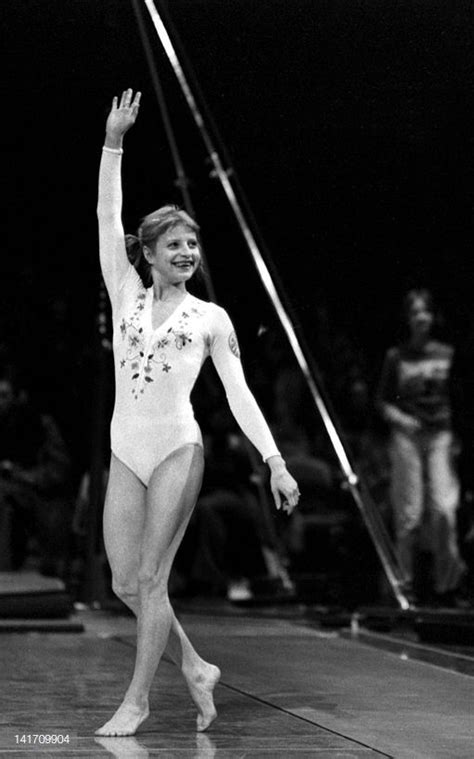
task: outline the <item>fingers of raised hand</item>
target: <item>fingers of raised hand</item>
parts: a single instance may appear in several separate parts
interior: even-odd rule
[[[133,109],[138,110],[138,108],[140,104],[141,96],[141,92],[139,91],[137,91],[131,105]]]
[[[120,108],[122,108],[129,107],[132,100],[132,98],[133,92],[131,88],[127,88],[129,89],[123,91],[121,97],[120,104]]]
[[[140,104],[141,92],[137,91],[133,96],[133,91],[130,87],[129,89],[123,91],[119,103],[118,97],[113,97],[113,108],[127,109],[131,109],[137,111]]]

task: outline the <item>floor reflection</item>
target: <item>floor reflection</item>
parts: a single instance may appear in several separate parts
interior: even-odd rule
[[[94,739],[96,743],[100,745],[109,752],[111,756],[117,759],[148,759],[150,755],[148,749],[133,736],[125,737],[103,737],[101,736]]]
[[[116,759],[149,759],[151,750],[154,754],[153,748],[149,750],[145,744],[133,736],[127,737],[106,737],[98,736],[94,738],[95,742],[104,748],[110,755]],[[195,738],[195,752],[192,759],[215,759],[216,753],[216,745],[210,736],[203,733],[196,733]],[[191,744],[188,748],[192,749]]]
[[[195,759],[213,759],[216,755],[216,745],[210,736],[204,733],[196,733],[196,750]]]

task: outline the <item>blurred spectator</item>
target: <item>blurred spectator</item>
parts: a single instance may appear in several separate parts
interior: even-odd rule
[[[40,573],[66,578],[69,546],[71,506],[70,459],[57,425],[51,416],[38,413],[17,390],[13,369],[3,369],[0,375],[0,516],[3,529],[2,570],[21,568],[31,552],[33,544],[37,552]]]
[[[460,347],[456,349],[453,362],[451,382],[453,417],[453,427],[460,445],[458,464],[462,496],[458,524],[462,554],[468,565],[470,576],[470,584],[474,588],[474,324],[471,324],[469,332]]]
[[[403,306],[403,318],[408,330],[408,338],[397,347],[393,347],[387,352],[377,394],[377,406],[383,418],[390,426],[391,496],[398,553],[407,581],[407,593],[414,594],[416,554],[423,545],[422,539],[428,534],[429,538],[426,547],[433,558],[433,580],[435,600],[444,603],[452,602],[466,570],[457,544],[456,512],[459,505],[459,484],[453,463],[453,439],[449,390],[449,380],[453,355],[453,347],[432,338],[435,316],[432,295],[426,290],[412,290],[406,295]]]
[[[114,601],[118,600],[112,590],[111,572],[106,556],[102,535],[102,515],[109,473],[109,467],[104,465],[97,475],[98,481],[94,481],[94,474],[89,470],[83,472],[73,506],[73,513],[71,526],[72,538],[69,588],[74,600],[81,601],[91,592],[95,596],[94,601],[104,602],[112,597]],[[87,563],[92,562],[94,567]]]
[[[263,547],[267,540],[264,516],[252,480],[252,466],[243,436],[233,423],[230,415],[221,412],[213,414],[204,433],[204,444],[206,463],[202,488],[196,507],[176,559],[172,579],[174,592],[227,596],[233,600],[239,600],[251,596],[252,581],[266,573],[266,567]]]
[[[279,529],[289,560],[290,575],[298,585],[306,577],[321,602],[355,603],[372,601],[379,588],[380,566],[366,529],[355,505],[344,487],[343,476],[336,454],[303,374],[284,336],[275,330],[261,333],[260,341],[266,361],[273,365],[274,384],[266,393],[273,401],[270,412],[278,444],[289,470],[298,481],[301,493],[299,506]],[[331,328],[324,311],[324,319],[319,319],[323,326],[316,345],[318,368],[317,383],[327,409],[343,440],[349,447],[355,461],[364,460],[364,471],[371,473],[371,484],[378,497],[386,492],[386,466],[379,465],[379,449],[369,434],[370,420],[369,388],[365,376],[365,359],[347,336]],[[317,576],[324,582],[315,586]]]

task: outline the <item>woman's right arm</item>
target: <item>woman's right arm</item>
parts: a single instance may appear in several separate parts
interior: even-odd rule
[[[397,401],[397,375],[395,354],[395,350],[389,350],[386,356],[382,370],[376,393],[375,405],[380,415],[391,427],[405,430],[407,432],[414,432],[421,428],[420,422],[414,417],[407,413],[398,406]]]
[[[134,123],[137,117],[141,93],[136,93],[134,99],[132,90],[123,91],[119,104],[118,98],[114,97],[111,110],[107,119],[105,141],[100,165],[97,213],[99,225],[99,243],[101,268],[110,297],[116,292],[123,277],[126,273],[129,265],[127,257],[121,215],[122,207],[121,162],[123,139],[125,133]]]

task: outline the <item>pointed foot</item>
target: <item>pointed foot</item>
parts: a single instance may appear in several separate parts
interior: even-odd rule
[[[197,732],[203,732],[208,729],[217,716],[217,712],[214,704],[213,691],[221,676],[219,668],[213,665],[207,665],[192,681],[188,683],[191,694],[198,710],[198,714],[196,722]]]
[[[125,737],[134,735],[139,726],[146,720],[149,714],[148,707],[140,707],[127,703],[123,703],[110,720],[97,730],[95,732],[96,735],[106,737]]]

